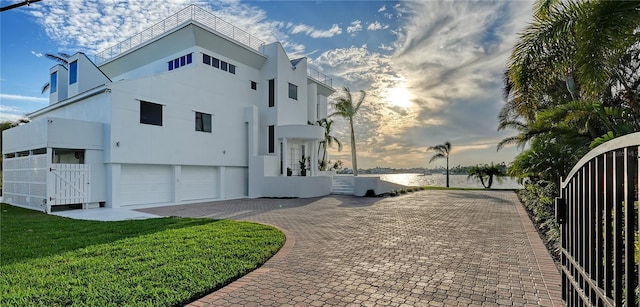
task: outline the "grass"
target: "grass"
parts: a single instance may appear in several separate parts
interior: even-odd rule
[[[185,304],[229,283],[259,266],[272,256],[283,245],[285,238],[283,233],[272,227],[253,223],[224,220],[181,218],[164,218],[130,221],[108,222],[73,220],[15,207],[0,203],[0,306],[173,306]]]

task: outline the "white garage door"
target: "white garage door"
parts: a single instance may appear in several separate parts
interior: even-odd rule
[[[171,202],[173,197],[173,174],[171,166],[155,165],[122,165],[121,170],[121,188],[123,205],[147,204]]]
[[[183,200],[188,200],[209,199],[218,198],[218,172],[216,167],[186,166],[182,166],[181,170],[180,191]]]

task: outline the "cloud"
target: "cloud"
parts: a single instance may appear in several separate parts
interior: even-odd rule
[[[377,47],[380,49],[387,51],[391,51],[395,48],[392,46],[388,46],[383,43],[382,43]]]
[[[29,96],[17,95],[0,93],[0,100],[4,100],[23,101],[33,102],[44,103],[48,103],[50,99],[46,98]],[[9,108],[5,104],[4,108]],[[2,109],[3,105],[0,105],[0,109],[1,107]],[[1,108],[0,110],[1,112],[2,110]]]
[[[337,24],[333,24],[329,30],[320,30],[308,25],[302,24],[292,26],[291,30],[291,34],[303,33],[313,38],[329,38],[338,35],[342,34],[342,30]]]
[[[38,53],[34,51],[31,51],[31,55],[32,54],[37,57],[39,58],[43,56],[43,55],[42,53]]]
[[[379,8],[378,12],[384,12],[386,9],[386,5],[383,5],[383,6]]]
[[[385,29],[389,28],[389,25],[383,25],[376,21],[377,22],[370,23],[368,27],[367,26],[367,30],[371,31],[382,30],[380,29]]]
[[[23,110],[10,106],[4,104],[0,104],[0,122],[4,122],[9,121],[13,122],[25,117],[25,113]],[[1,95],[0,99],[4,99]]]
[[[362,31],[363,28],[360,20],[356,20],[352,22],[351,21],[351,26],[347,27],[347,32],[349,33],[353,33],[352,36],[356,33],[360,31]]]

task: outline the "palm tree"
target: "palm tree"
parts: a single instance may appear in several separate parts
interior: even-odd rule
[[[338,145],[338,150],[341,151],[342,149],[342,145],[340,141],[335,137],[331,135],[331,128],[334,121],[326,118],[317,121],[318,125],[324,128],[324,140],[320,142],[321,148],[318,149],[318,153],[320,156],[320,150],[322,150],[322,159],[320,163],[320,170],[325,171],[327,168],[327,151],[328,147],[331,147],[334,143]]]
[[[50,54],[48,53],[44,55],[49,59],[53,60],[64,66],[68,68],[69,64],[69,63],[68,59],[72,56],[66,53],[58,53],[58,55]],[[48,82],[43,85],[42,90],[42,94],[43,94],[48,90],[50,86],[50,82]]]
[[[343,95],[339,97],[337,101],[334,105],[336,111],[328,117],[339,116],[348,119],[350,128],[351,146],[351,151],[353,168],[353,172],[354,176],[358,176],[358,171],[356,155],[356,145],[354,128],[353,119],[358,112],[366,96],[366,92],[360,91],[361,94],[358,100],[354,102],[353,97],[350,91],[347,87],[343,87]]]
[[[468,178],[474,178],[474,177],[480,181],[484,188],[490,189],[493,183],[494,177],[495,177],[499,180],[506,175],[505,166],[503,165],[494,165],[492,162],[491,165],[478,166],[478,165],[471,167],[468,172]],[[486,179],[486,184],[484,183]]]
[[[449,156],[451,152],[451,142],[447,141],[443,144],[442,144],[430,147],[426,150],[429,151],[433,150],[437,153],[429,159],[429,163],[433,162],[435,160],[443,158],[446,159],[446,187],[450,187],[449,180]]]

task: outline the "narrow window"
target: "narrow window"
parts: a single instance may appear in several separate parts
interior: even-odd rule
[[[209,65],[211,65],[211,57],[209,55],[203,54],[203,63]]]
[[[212,131],[211,126],[211,114],[203,113],[199,112],[195,112],[195,130],[198,131],[206,132],[210,132]]]
[[[174,69],[176,69],[180,67],[180,59],[178,58],[173,61],[174,63]]]
[[[228,70],[228,63],[223,61],[221,61],[221,65],[220,69],[226,71]]]
[[[186,64],[191,64],[192,62],[192,54],[187,54],[186,57]]]
[[[298,87],[296,85],[289,83],[289,98],[297,100],[297,89]]]
[[[57,72],[55,72],[51,74],[50,87],[50,93],[55,93],[57,90]]]
[[[213,58],[212,56],[212,66],[216,68],[219,68],[220,66],[220,60],[216,58]]]
[[[159,104],[144,101],[140,101],[140,123],[161,126],[163,125],[163,106]]]
[[[185,66],[186,64],[186,56],[183,56],[179,58],[180,60],[180,66]]]
[[[69,67],[70,69],[69,84],[73,84],[77,82],[77,67],[78,65],[77,60],[72,62],[71,62]]]
[[[169,61],[168,64],[168,70],[170,71],[174,69],[174,64],[173,60],[171,61]]]
[[[274,107],[275,105],[275,81],[274,79],[270,79],[268,82],[268,100],[269,98],[268,105],[270,107]]]
[[[255,81],[251,81],[251,89],[253,90],[257,90],[257,83]]]
[[[236,70],[236,66],[231,64],[229,64],[228,71],[230,73],[235,74]]]
[[[274,153],[275,151],[275,129],[273,125],[270,125],[268,129],[269,137],[269,145],[268,152],[270,153]]]

